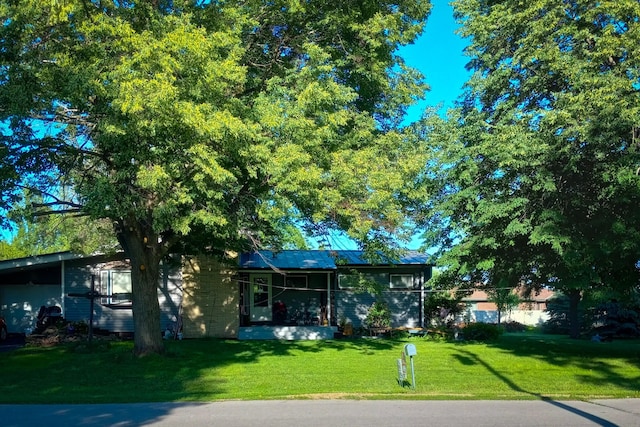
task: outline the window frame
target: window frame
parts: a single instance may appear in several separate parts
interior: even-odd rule
[[[358,287],[358,275],[356,274],[351,274],[339,273],[338,276],[338,288],[341,289],[354,289]],[[351,279],[354,283],[351,285],[343,285],[343,279]]]
[[[410,273],[391,273],[389,276],[389,289],[413,289],[415,286],[415,279],[414,274]],[[394,278],[410,278],[410,285],[406,286],[403,279],[401,282],[402,286],[394,286]]]
[[[132,307],[132,288],[131,271],[123,269],[104,269],[99,271],[100,288],[100,292],[103,296],[100,301],[102,305],[114,307]],[[113,292],[116,290],[127,290],[128,287],[129,292]],[[125,275],[128,279],[128,283],[122,282]]]

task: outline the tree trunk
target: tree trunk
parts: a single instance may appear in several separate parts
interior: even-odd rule
[[[131,263],[132,295],[132,306],[134,325],[134,353],[139,356],[162,353],[164,352],[160,319],[160,309],[157,289],[160,277],[160,263],[163,256],[162,247],[158,242],[158,238],[151,228],[138,221],[123,221],[118,234],[118,238]]]
[[[581,293],[578,289],[574,289],[569,291],[568,295],[569,297],[569,330],[570,338],[577,339],[580,337],[580,331],[581,329],[579,311],[579,305],[581,298]]]

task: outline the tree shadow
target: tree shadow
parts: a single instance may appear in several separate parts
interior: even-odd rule
[[[620,341],[611,343],[605,343],[571,339],[563,337],[544,335],[513,335],[502,336],[498,341],[489,344],[490,346],[512,354],[518,357],[527,357],[537,359],[561,367],[574,366],[593,372],[594,376],[578,376],[582,382],[599,385],[610,384],[636,391],[639,378],[630,378],[624,377],[615,372],[617,360],[621,360],[640,369],[640,359],[637,355],[640,350],[640,342],[636,340],[625,342]]]
[[[481,359],[478,355],[463,349],[458,349],[459,355],[455,355],[456,359],[467,365],[472,364],[477,364],[483,366],[486,370],[504,383],[513,390],[520,393],[527,394],[561,409],[572,413],[603,427],[616,427],[617,425],[605,419],[598,416],[563,403],[549,398],[538,393],[531,392],[523,388],[494,368],[488,363]]]

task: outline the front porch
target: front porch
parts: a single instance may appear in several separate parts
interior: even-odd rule
[[[297,326],[263,325],[239,327],[238,340],[271,340],[275,339],[284,340],[318,340],[333,339],[338,328],[334,326]]]

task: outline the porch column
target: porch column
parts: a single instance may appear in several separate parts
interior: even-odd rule
[[[65,295],[66,291],[65,274],[65,260],[62,260],[61,263],[61,301],[60,299],[61,304],[62,316],[66,316],[67,314],[65,309],[66,303]]]
[[[420,274],[421,278],[420,279],[420,326],[421,328],[425,328],[425,306],[424,308],[425,300],[425,274],[423,270]]]
[[[328,324],[330,327],[331,325],[331,273],[327,273],[327,302],[326,313]]]

